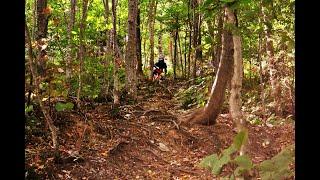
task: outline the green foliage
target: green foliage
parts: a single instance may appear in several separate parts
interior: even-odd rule
[[[181,103],[181,107],[185,109],[187,109],[191,108],[195,106],[198,107],[202,107],[205,105],[208,98],[207,93],[208,95],[208,85],[206,84],[208,77],[199,77],[195,79],[195,84],[186,89],[180,89],[178,93],[176,95],[175,93],[175,98]]]
[[[295,146],[291,145],[284,149],[278,154],[269,160],[266,160],[261,163],[258,167],[259,173],[262,179],[262,180],[273,179],[281,179],[288,178],[292,176],[293,176],[293,172],[290,170],[289,166],[294,160],[294,147]]]
[[[248,138],[248,132],[245,128],[244,130],[240,131],[235,137],[233,141],[233,144],[232,144],[235,148],[236,150],[240,150],[241,146],[245,144],[247,142]]]
[[[55,108],[58,112],[63,111],[65,111],[72,110],[74,106],[74,104],[70,102],[64,103],[58,102],[57,104],[56,102]]]
[[[248,138],[248,134],[247,130],[243,130],[237,134],[233,140],[233,142],[227,149],[223,150],[221,154],[220,155],[214,154],[207,157],[202,160],[199,165],[201,167],[209,169],[215,175],[216,175],[220,174],[222,167],[230,162],[231,162],[231,155],[236,152],[239,151],[241,146],[246,143],[246,142]],[[245,162],[245,157],[239,157],[236,162],[239,162],[241,168],[245,168],[249,163]]]
[[[33,111],[33,105],[28,105],[30,106],[25,105],[25,113],[28,113]]]
[[[234,160],[234,162],[239,166],[235,169],[234,174],[237,176],[239,176],[247,171],[249,171],[254,167],[253,163],[248,155],[240,155],[242,156],[237,156]]]
[[[223,150],[221,154],[213,154],[208,156],[201,160],[199,164],[200,167],[208,169],[215,175],[219,175],[224,165],[231,163],[237,166],[232,175],[229,176],[230,179],[240,176],[247,172],[249,172],[255,168],[259,171],[260,176],[263,180],[272,179],[281,179],[290,177],[294,174],[290,169],[289,165],[293,163],[294,159],[294,145],[291,145],[282,150],[281,152],[269,160],[265,160],[259,164],[254,164],[248,155],[240,155],[233,157],[232,155],[240,150],[241,146],[247,142],[248,138],[248,130],[243,130],[234,137],[233,142],[227,149]]]

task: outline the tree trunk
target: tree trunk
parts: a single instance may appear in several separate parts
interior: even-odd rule
[[[113,74],[114,83],[113,94],[113,98],[114,104],[116,107],[120,105],[120,99],[119,92],[120,86],[119,77],[119,66],[121,62],[120,53],[119,55],[117,39],[116,16],[117,18],[116,9],[117,5],[115,1],[117,0],[112,0],[112,22],[113,26],[112,33],[113,34],[112,39],[113,58],[113,65],[114,63]]]
[[[214,40],[215,40],[214,36],[215,38],[214,31],[214,24],[215,20],[209,21],[211,20],[207,20],[206,23],[208,27],[208,30],[212,43],[210,50],[211,58],[212,58],[211,63],[214,64],[215,60],[215,53],[214,49],[215,45]]]
[[[184,70],[183,77],[186,78],[187,72],[187,34],[188,32],[186,28],[184,39],[184,68],[185,66]]]
[[[110,84],[109,79],[109,75],[108,68],[110,64],[110,61],[112,53],[111,48],[112,50],[112,44],[111,39],[112,33],[110,30],[106,30],[106,46],[104,62],[104,73],[103,82],[101,90],[102,97],[106,98],[108,96],[109,92],[109,88]],[[105,19],[105,23],[108,24],[109,24],[110,11],[109,8],[109,0],[102,0],[103,2],[105,13],[104,12]]]
[[[153,74],[154,58],[154,31],[155,15],[155,11],[156,7],[155,0],[151,0],[149,4],[149,19],[148,17],[149,24],[150,42],[150,55],[149,66],[150,70],[149,79],[151,79],[153,78]]]
[[[141,39],[140,22],[140,5],[138,5],[137,18],[137,36],[136,34],[137,38],[137,43],[136,41],[137,47],[137,59],[138,63],[137,70],[137,76],[142,77],[143,77],[142,63],[141,46]]]
[[[37,70],[40,76],[41,76],[45,77],[46,71],[46,62],[47,58],[46,54],[47,54],[46,50],[42,48],[46,43],[44,39],[47,37],[48,23],[50,15],[51,17],[50,13],[51,13],[47,7],[47,0],[38,0],[37,3],[37,26],[36,35],[35,40],[36,38],[39,53],[38,55],[37,62],[36,62],[38,67]]]
[[[73,47],[72,42],[73,37],[72,35],[72,31],[74,27],[75,21],[76,4],[76,0],[70,0],[70,17],[68,25],[68,45],[66,59],[66,81],[69,89],[68,92],[70,89],[70,79],[72,75],[72,62],[73,56],[72,51]]]
[[[233,74],[231,80],[231,87],[229,101],[230,108],[230,112],[231,116],[237,127],[238,131],[240,131],[244,128],[244,124],[245,122],[242,115],[241,109],[242,105],[241,98],[241,93],[243,74],[243,69],[242,52],[241,39],[240,35],[236,32],[234,32],[233,35],[234,53],[234,57]],[[229,20],[233,25],[237,25],[237,20],[235,12],[229,8],[226,8],[226,12],[228,16]]]
[[[216,55],[215,53],[214,71],[215,73],[219,70],[218,69],[220,61],[221,54],[222,48],[222,37],[223,21],[223,13],[220,13],[218,20],[218,25],[217,40],[217,44],[215,50]]]
[[[259,84],[260,88],[260,96],[262,104],[262,108],[263,120],[266,118],[264,117],[266,113],[265,100],[264,86],[262,65],[261,52],[262,54],[262,43],[261,36],[259,33],[258,50],[258,54],[259,70],[259,74],[260,86]]]
[[[179,51],[179,56],[181,68],[181,77],[183,77],[184,67],[183,66],[182,53],[182,49],[180,37],[179,32],[178,30],[177,35],[178,45],[179,49],[178,47]]]
[[[169,58],[172,62],[173,68],[175,68],[174,65],[173,50],[172,35],[172,33],[170,33],[169,40]]]
[[[267,55],[269,60],[268,62],[269,68],[269,72],[271,87],[271,94],[274,99],[275,110],[275,114],[278,116],[282,116],[281,105],[281,101],[280,103],[281,97],[281,89],[278,80],[278,72],[276,66],[276,59],[274,56],[274,51],[272,37],[272,25],[270,21],[270,19],[267,13],[267,7],[272,6],[272,2],[268,3],[267,1],[265,5],[266,6],[262,5],[262,12],[264,25],[264,29],[267,40],[266,43],[266,47]]]
[[[224,101],[225,91],[227,86],[227,82],[231,80],[231,71],[233,67],[233,57],[234,49],[233,45],[232,32],[226,27],[224,27],[223,32],[222,45],[223,43],[222,50],[221,59],[218,71],[215,80],[211,89],[210,97],[205,107],[197,110],[188,117],[187,120],[188,122],[206,125],[215,124],[217,116],[219,115],[221,107]],[[230,20],[226,15],[225,20],[226,24],[228,24]]]
[[[88,2],[88,0],[83,0],[82,7],[82,17],[80,25],[80,29],[79,38],[80,44],[79,59],[80,63],[79,64],[79,85],[77,93],[77,103],[79,109],[80,107],[80,101],[82,85],[82,72],[84,60],[85,52],[85,44],[84,39],[87,14]]]
[[[192,24],[191,20],[190,7],[192,6],[191,1],[192,0],[189,0],[188,13],[189,29],[189,39],[188,54],[188,73],[187,77],[189,78],[191,73],[191,55],[192,39]]]
[[[162,47],[162,34],[161,29],[162,31],[163,26],[164,25],[160,24],[160,31],[158,35],[158,49],[159,55],[162,55],[163,54]]]
[[[138,0],[128,0],[128,40],[126,48],[125,65],[126,63],[126,89],[128,93],[128,97],[134,99],[132,100],[136,100],[137,94],[137,79],[136,74],[137,58],[136,51],[137,53],[136,36],[137,20]]]
[[[177,36],[178,32],[177,28],[174,32],[174,50],[173,54],[174,52],[173,64],[174,78],[175,80],[176,78],[176,73],[177,59],[177,39],[178,37],[177,38],[178,34]]]
[[[197,67],[198,49],[198,44],[199,28],[198,30],[199,24],[199,13],[197,12],[198,4],[198,0],[193,0],[192,9],[193,7],[193,45],[192,43],[194,51],[193,72],[193,79],[197,78],[196,77]]]
[[[58,148],[57,129],[54,125],[52,119],[44,105],[42,101],[42,100],[39,88],[40,82],[38,77],[37,70],[36,66],[34,65],[33,54],[32,45],[29,31],[26,23],[25,26],[25,32],[28,45],[29,57],[29,68],[33,78],[33,83],[35,86],[35,90],[36,98],[40,106],[40,108],[45,118],[46,122],[51,132],[51,135],[53,144],[53,148],[56,149]]]

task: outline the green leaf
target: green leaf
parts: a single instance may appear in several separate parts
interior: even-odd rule
[[[248,171],[252,169],[253,168],[253,164],[249,156],[247,155],[240,155],[242,156],[237,156],[234,160],[234,161],[238,166],[234,172],[235,175],[238,176],[242,174],[246,171]]]
[[[208,156],[201,160],[201,163],[200,161],[199,166],[204,168],[211,169],[213,166],[214,162],[218,161],[218,157],[217,154],[211,154],[213,155]]]
[[[248,136],[248,132],[245,128],[245,130],[240,131],[235,137],[233,141],[233,144],[237,150],[240,150],[241,146],[245,144],[247,142]]]
[[[253,164],[249,156],[245,154],[246,155],[237,156],[234,160],[239,167],[242,167],[246,169],[249,169],[253,167]]]
[[[269,160],[266,160],[260,163],[258,167],[260,176],[261,176],[262,180],[273,179],[281,179],[292,176],[292,174],[293,174],[289,168],[289,164],[293,162],[294,160],[294,146],[290,145],[275,156]]]
[[[66,103],[62,103],[58,102],[55,106],[55,108],[58,112],[61,111],[69,110],[73,109],[74,105],[74,104],[70,102]]]
[[[33,111],[33,105],[28,105],[30,106],[26,106],[25,109],[25,113],[27,113]]]
[[[78,33],[75,31],[71,31],[72,34],[75,35]]]

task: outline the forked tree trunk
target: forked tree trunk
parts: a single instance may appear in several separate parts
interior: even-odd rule
[[[136,100],[137,94],[137,78],[136,74],[137,58],[136,52],[137,47],[136,42],[136,36],[137,20],[138,0],[128,0],[128,40],[126,48],[125,65],[126,63],[126,89],[128,93],[128,97],[134,99],[132,100]]]
[[[114,104],[116,107],[120,105],[120,99],[119,92],[120,86],[119,79],[118,74],[119,76],[119,67],[121,60],[120,55],[118,49],[117,39],[116,16],[117,18],[116,9],[117,6],[115,0],[112,0],[112,22],[113,26],[112,33],[112,40],[113,58],[113,62],[114,66],[113,71],[114,86],[113,91],[113,98]]]
[[[149,4],[149,18],[148,18],[150,38],[150,53],[149,68],[150,70],[149,75],[149,79],[152,79],[153,75],[154,57],[154,32],[155,14],[156,10],[155,12],[156,7],[155,0],[151,0]]]
[[[40,106],[40,108],[45,118],[47,124],[51,132],[51,135],[53,144],[53,148],[56,149],[58,148],[57,129],[54,125],[53,122],[53,121],[48,111],[43,104],[40,92],[39,87],[40,84],[37,72],[37,69],[35,65],[34,64],[33,56],[33,52],[31,40],[29,30],[27,26],[27,24],[25,24],[25,29],[26,39],[28,44],[29,64],[29,68],[33,78],[33,83],[35,86],[35,90],[36,98]]]
[[[88,0],[83,0],[82,7],[82,17],[80,25],[80,29],[79,38],[80,44],[79,59],[80,63],[79,64],[79,75],[78,82],[79,80],[79,85],[77,93],[77,105],[79,109],[80,107],[80,105],[81,101],[80,101],[82,86],[82,75],[85,52],[85,47],[84,36],[86,23],[87,13],[88,4]]]
[[[210,97],[207,103],[204,108],[200,108],[190,115],[186,120],[186,121],[190,123],[194,123],[206,125],[210,125],[215,124],[217,116],[219,115],[222,105],[224,101],[225,91],[227,86],[227,82],[230,81],[233,64],[233,59],[234,49],[233,45],[232,32],[225,26],[223,30],[222,47],[222,51],[221,58],[218,71],[215,80],[211,89]],[[230,19],[225,14],[225,24],[230,23]]]

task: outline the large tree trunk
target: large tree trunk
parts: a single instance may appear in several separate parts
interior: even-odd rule
[[[78,76],[79,85],[77,93],[77,104],[79,109],[80,107],[80,101],[82,86],[82,75],[85,52],[85,44],[84,39],[86,23],[87,14],[88,4],[88,0],[83,0],[82,7],[82,17],[80,25],[80,29],[79,38],[80,44],[79,59],[80,63],[79,64],[79,78]]]
[[[223,30],[223,34],[222,43],[223,44],[222,51],[221,59],[218,71],[215,80],[211,89],[210,97],[205,107],[197,110],[189,116],[186,120],[190,123],[195,123],[199,124],[208,125],[215,124],[217,116],[219,115],[221,107],[224,101],[225,92],[227,85],[228,81],[230,81],[231,75],[231,71],[233,67],[233,59],[234,49],[233,45],[232,32],[225,26]],[[230,23],[230,19],[225,14],[225,20],[226,24]]]
[[[241,110],[242,103],[241,100],[241,93],[243,74],[243,68],[242,53],[241,38],[239,34],[233,33],[234,55],[234,59],[233,74],[231,80],[231,87],[229,100],[230,110],[230,114],[238,129],[239,132],[243,129],[245,121],[244,121]],[[235,12],[229,8],[226,8],[226,12],[230,21],[233,25],[237,25],[238,24]]]
[[[112,33],[113,34],[112,39],[113,58],[113,62],[114,66],[113,71],[114,86],[113,91],[113,98],[114,104],[116,107],[120,105],[120,99],[119,92],[120,88],[119,75],[119,66],[121,62],[121,60],[118,48],[117,38],[116,17],[117,17],[116,10],[117,5],[116,4],[116,0],[112,0],[112,22],[113,26]]]
[[[141,39],[140,22],[140,8],[138,4],[137,20],[137,39],[136,37],[137,41],[136,43],[137,45],[137,59],[138,63],[137,68],[137,76],[142,77],[143,77],[142,63],[141,46]]]
[[[33,57],[33,52],[31,40],[30,35],[27,24],[25,24],[25,29],[26,39],[28,44],[29,60],[29,68],[33,78],[33,83],[35,86],[35,90],[36,98],[40,106],[40,108],[45,118],[47,124],[51,132],[51,135],[53,144],[53,148],[55,149],[59,148],[58,147],[57,128],[54,126],[53,121],[48,111],[45,107],[42,101],[42,100],[39,88],[40,82],[38,77],[36,65],[35,67]]]
[[[281,101],[280,103],[281,97],[281,89],[278,80],[278,72],[276,66],[276,59],[274,55],[274,51],[272,37],[272,25],[270,21],[270,18],[267,13],[268,7],[270,11],[271,7],[272,9],[272,2],[265,2],[265,4],[262,4],[262,12],[264,25],[264,29],[267,40],[266,41],[266,46],[267,56],[269,60],[268,62],[270,79],[271,87],[271,94],[274,99],[275,111],[275,112],[277,116],[281,116],[282,115],[281,106]]]
[[[154,58],[154,31],[155,17],[156,7],[155,0],[151,0],[149,4],[149,18],[148,18],[150,38],[150,55],[149,66],[150,70],[149,79],[151,79],[153,78],[153,74]]]
[[[222,48],[222,37],[223,21],[223,13],[220,13],[218,20],[218,25],[217,40],[217,44],[215,50],[215,54],[214,69],[215,75],[217,71],[219,66],[221,54]]]
[[[128,93],[128,97],[134,99],[132,100],[136,100],[137,94],[137,78],[136,74],[137,58],[136,52],[137,47],[136,42],[136,36],[137,20],[138,0],[128,0],[128,40],[126,48],[125,65],[126,63],[126,89]]]
[[[70,0],[70,17],[68,25],[68,46],[67,53],[66,58],[67,56],[66,63],[66,79],[68,87],[70,88],[70,79],[72,75],[72,62],[73,56],[72,51],[73,47],[72,38],[73,38],[72,33],[71,31],[73,30],[75,22],[76,3],[76,0]]]

